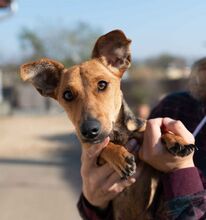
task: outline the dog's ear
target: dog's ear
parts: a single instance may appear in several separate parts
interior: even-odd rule
[[[20,69],[20,73],[21,77],[24,81],[28,81],[31,82],[41,95],[45,96],[49,96],[53,98],[56,98],[56,90],[60,81],[60,77],[63,69],[64,69],[64,65],[57,61],[52,60],[47,58],[44,58],[40,60],[35,62],[32,62],[21,65]]]
[[[125,71],[130,66],[131,62],[131,53],[130,48],[131,40],[126,37],[124,33],[120,30],[114,30],[100,37],[97,41],[94,47],[92,54],[92,58],[99,58],[103,64],[107,66],[113,72],[117,75],[121,77]]]

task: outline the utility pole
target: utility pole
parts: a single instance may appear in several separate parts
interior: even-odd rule
[[[14,14],[17,10],[17,6],[18,6],[15,0],[0,0],[0,21],[1,21],[9,17]],[[0,104],[3,103],[4,99],[3,101],[3,73],[1,69],[0,70]]]

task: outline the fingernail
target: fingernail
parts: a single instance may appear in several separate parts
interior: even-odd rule
[[[135,183],[136,181],[135,177],[134,179],[133,177],[130,181],[132,182],[130,183]]]
[[[137,140],[135,139],[131,139],[130,142],[131,146],[132,144],[133,146],[137,144]]]
[[[132,152],[133,151],[137,148],[137,140],[136,139],[132,139],[126,144],[126,149],[127,147],[128,151]]]
[[[107,146],[110,140],[110,138],[108,136],[105,140],[104,138],[104,141],[101,143],[105,146],[103,147]]]
[[[128,147],[134,147],[137,143],[136,139],[133,139],[129,140],[129,142],[127,144]]]

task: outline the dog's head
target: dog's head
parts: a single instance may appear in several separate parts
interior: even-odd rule
[[[95,44],[92,54],[92,59],[66,69],[60,62],[45,58],[35,62],[27,63],[22,65],[20,72],[22,79],[31,82],[41,95],[51,97],[57,100],[62,105],[76,129],[78,136],[82,142],[92,143],[96,143],[100,142],[110,134],[113,124],[116,120],[120,109],[122,100],[120,88],[120,80],[126,69],[130,66],[131,60],[130,48],[131,40],[127,39],[123,32],[119,30],[115,30],[100,37]]]

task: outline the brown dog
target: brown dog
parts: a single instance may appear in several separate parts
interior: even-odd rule
[[[142,133],[145,128],[145,121],[136,118],[130,110],[124,100],[120,87],[120,80],[126,69],[130,66],[131,60],[130,48],[131,40],[127,39],[123,32],[119,30],[115,30],[105,35],[101,36],[97,41],[94,47],[91,60],[82,63],[65,69],[64,65],[56,61],[44,58],[38,61],[25,64],[21,66],[21,78],[30,82],[34,85],[41,95],[45,96],[49,96],[57,100],[65,110],[76,129],[77,134],[84,148],[88,148],[93,144],[102,142],[105,138],[109,136],[111,141],[101,154],[99,162],[106,161],[115,169],[122,178],[134,175],[136,166],[134,156],[123,147],[130,138],[134,137],[141,141]],[[142,162],[138,163],[142,165],[141,181],[138,181],[115,198],[113,202],[113,206],[115,219],[134,220],[140,219],[144,220],[153,218],[154,214],[153,203],[158,180],[159,172]],[[187,155],[193,151],[193,145],[189,145],[180,138],[169,133],[165,133],[162,137],[163,142],[169,151],[173,154],[183,156]]]

